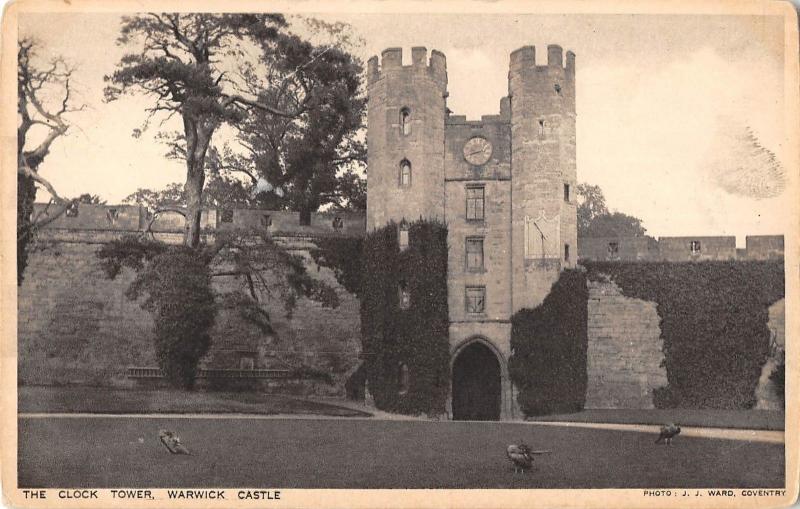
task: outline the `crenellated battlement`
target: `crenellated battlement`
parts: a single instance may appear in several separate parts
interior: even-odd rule
[[[570,81],[574,80],[575,72],[575,53],[571,51],[566,51],[566,64],[565,66],[564,52],[560,45],[551,44],[547,46],[547,60],[546,65],[537,65],[536,54],[536,48],[533,46],[525,46],[518,49],[511,53],[510,58],[510,73],[532,70],[543,72],[555,70],[564,72],[564,76]]]
[[[384,77],[386,73],[405,72],[425,74],[446,88],[447,80],[446,58],[444,54],[436,50],[431,50],[429,58],[427,47],[411,47],[412,65],[403,65],[403,49],[398,47],[384,49],[381,53],[380,62],[377,56],[370,57],[367,64],[367,82],[369,87]]]
[[[201,227],[205,233],[236,229],[247,229],[267,231],[275,235],[316,236],[363,236],[365,227],[365,216],[363,212],[316,212],[311,214],[309,225],[301,223],[299,212],[291,211],[236,208],[204,208],[201,213]],[[45,203],[35,203],[32,217],[49,220],[39,231],[63,231],[77,233],[97,234],[104,232],[115,234],[142,233],[146,230],[159,234],[182,234],[185,229],[185,219],[180,208],[171,209],[153,219],[151,214],[146,208],[136,205],[109,205],[81,204],[51,219],[48,215],[59,213],[58,209]]]

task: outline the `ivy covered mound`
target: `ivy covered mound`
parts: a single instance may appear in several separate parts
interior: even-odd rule
[[[588,293],[585,275],[581,270],[564,270],[542,303],[534,309],[523,309],[512,315],[511,347],[513,353],[509,360],[509,374],[515,386],[519,389],[518,402],[527,416],[577,412],[583,409],[587,385],[587,307]]]
[[[619,286],[626,296],[656,302],[660,318],[668,386],[655,390],[654,405],[658,408],[700,408],[751,409],[756,401],[755,392],[763,365],[769,352],[770,332],[768,328],[769,306],[784,297],[784,267],[782,261],[708,261],[679,263],[661,262],[646,263],[602,262],[584,262],[590,279],[599,280],[608,277]]]
[[[397,413],[438,415],[444,413],[449,381],[449,358],[447,280],[447,228],[439,222],[420,221],[409,224],[409,245],[401,251],[398,241],[398,224],[392,223],[367,235],[363,243],[363,274],[370,274],[361,281],[360,293],[361,307],[361,325],[368,386],[378,408]]]

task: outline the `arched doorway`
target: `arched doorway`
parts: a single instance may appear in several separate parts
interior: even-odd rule
[[[501,371],[500,364],[495,353],[489,348],[477,340],[462,349],[455,358],[452,369],[452,412],[453,420],[499,420],[501,407]]]

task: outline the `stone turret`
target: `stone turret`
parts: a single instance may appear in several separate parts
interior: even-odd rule
[[[577,259],[577,238],[575,193],[576,179],[575,54],[567,51],[565,67],[561,46],[551,45],[547,47],[547,65],[537,65],[535,48],[531,46],[520,48],[511,54],[509,76],[509,94],[511,103],[512,155],[511,201],[512,205],[512,261],[513,283],[512,304],[513,312],[524,307],[533,308],[543,300],[562,268],[575,266]]]
[[[368,163],[369,167],[367,217],[367,230],[383,227],[387,222],[425,218],[444,219],[444,131],[447,89],[446,57],[438,51],[432,51],[429,59],[426,47],[416,47],[411,49],[411,65],[403,65],[402,48],[390,48],[382,51],[380,65],[377,57],[369,58],[367,72],[368,94]]]

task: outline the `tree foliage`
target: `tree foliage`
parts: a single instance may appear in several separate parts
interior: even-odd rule
[[[637,237],[646,235],[646,231],[640,219],[618,212],[609,212],[603,192],[599,186],[582,183],[577,186],[578,201],[577,216],[578,236],[583,237]]]
[[[261,305],[265,295],[281,300],[289,318],[299,298],[306,297],[328,307],[338,307],[339,301],[334,288],[308,274],[301,258],[287,252],[268,237],[256,237],[250,232],[232,230],[217,233],[214,244],[192,248],[185,246],[173,246],[142,236],[127,235],[106,244],[97,252],[108,278],[115,278],[125,267],[134,270],[137,274],[126,295],[132,299],[143,298],[142,307],[152,313],[155,323],[156,346],[161,364],[170,381],[184,387],[190,387],[199,361],[211,345],[210,331],[219,309],[232,310],[266,334],[272,333],[271,318]],[[215,293],[210,282],[217,277],[232,277],[239,282],[239,288],[223,294]]]
[[[113,74],[107,77],[106,100],[114,100],[124,93],[141,93],[151,97],[154,101],[147,111],[152,115],[163,111],[168,117],[178,114],[183,122],[187,176],[184,190],[187,202],[187,218],[189,229],[186,244],[196,248],[200,242],[200,219],[206,167],[206,157],[214,132],[223,123],[237,124],[254,108],[279,116],[294,117],[309,106],[305,98],[300,98],[290,111],[242,95],[232,72],[228,72],[225,64],[245,59],[249,49],[255,48],[263,55],[270,51],[286,23],[281,15],[265,14],[150,13],[124,17],[118,43],[125,47],[138,46],[138,51],[123,55]],[[272,85],[260,83],[266,88]]]
[[[271,119],[268,112],[256,111],[239,124],[239,142],[247,152],[240,157],[229,154],[223,167],[248,174],[255,185],[261,178],[271,186],[284,190],[279,207],[300,211],[301,219],[310,217],[310,213],[329,203],[345,206],[360,206],[362,201],[358,184],[363,181],[356,172],[356,168],[366,166],[366,150],[361,137],[366,105],[361,83],[362,62],[338,47],[328,46],[321,50],[296,36],[280,37],[269,58],[277,64],[270,68],[270,82],[285,82],[291,77],[300,87],[284,87],[258,91],[260,100],[280,105],[286,109],[297,102],[299,90],[317,107],[306,110],[296,117]]]
[[[155,256],[137,275],[126,294],[132,300],[143,296],[142,307],[152,313],[154,319],[155,349],[159,364],[167,379],[175,385],[192,388],[196,375],[198,363],[207,352],[211,344],[211,332],[218,309],[211,283],[211,274],[208,264],[197,251],[181,246],[165,250]]]
[[[585,236],[593,219],[598,216],[608,214],[608,211],[604,195],[600,187],[596,185],[591,185],[587,183],[581,183],[576,187],[578,204],[577,213],[578,236]]]
[[[607,214],[597,216],[591,221],[587,229],[583,232],[583,236],[590,237],[640,237],[646,235],[646,229],[643,227],[640,219],[618,212],[614,212]]]
[[[149,13],[124,18],[118,44],[129,47],[138,45],[139,51],[122,56],[113,75],[107,77],[106,98],[113,101],[123,93],[143,93],[153,98],[150,115],[162,112],[168,117],[178,114],[183,122],[183,132],[172,138],[172,156],[185,160],[188,174],[183,189],[189,228],[186,244],[195,247],[200,243],[200,217],[208,169],[217,174],[217,182],[229,192],[239,185],[219,172],[220,155],[212,144],[213,135],[222,124],[244,129],[255,126],[271,129],[296,121],[294,125],[311,126],[321,135],[304,140],[302,149],[328,150],[329,137],[336,137],[335,129],[347,132],[355,117],[360,121],[362,99],[354,98],[360,84],[360,63],[347,53],[331,45],[317,46],[289,32],[284,16],[274,14]],[[254,184],[261,184],[252,167],[240,164],[242,157],[225,148],[226,171],[242,171],[251,176]],[[282,175],[280,185],[300,178],[311,161],[318,165],[326,162],[315,156],[303,158],[303,166],[295,165]],[[237,200],[245,194],[236,189]],[[304,192],[317,192],[307,186]]]
[[[102,199],[99,195],[96,195],[88,193],[84,193],[80,195],[75,199],[79,203],[93,205],[105,205],[106,201]]]

